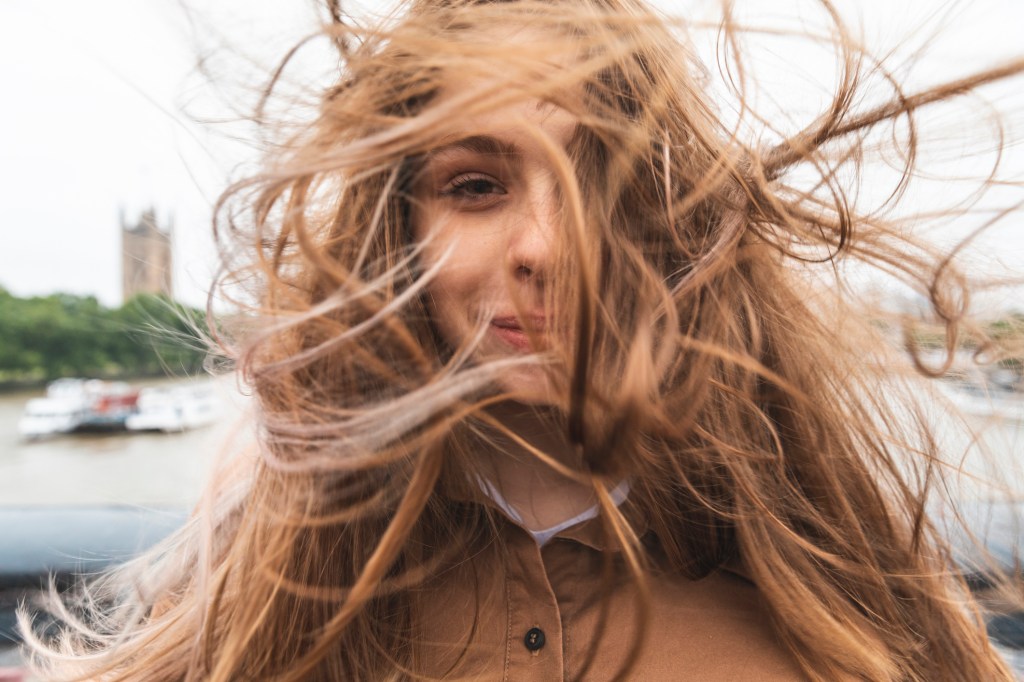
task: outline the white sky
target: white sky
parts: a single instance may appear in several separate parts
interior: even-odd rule
[[[96,295],[107,305],[118,305],[120,298],[119,213],[123,208],[131,219],[151,204],[163,220],[174,215],[177,296],[191,303],[200,304],[215,264],[209,232],[211,204],[239,163],[249,158],[245,145],[228,143],[223,134],[197,123],[182,110],[217,118],[231,117],[224,101],[240,102],[248,93],[239,88],[214,91],[195,69],[200,56],[229,83],[259,84],[248,58],[269,66],[295,42],[315,27],[310,1],[220,0],[212,8],[191,0],[0,0],[0,235],[0,284],[21,296],[63,291]],[[905,51],[926,42],[932,51],[925,64],[905,76],[915,83],[933,82],[1020,55],[1024,4],[1016,0],[972,0],[952,7],[938,0],[845,0],[836,3],[855,24],[862,15],[870,44]],[[1024,225],[1008,225],[982,245],[989,264],[1024,274]],[[811,48],[775,41],[764,45],[766,65],[772,51],[783,53],[787,62],[811,73],[829,74],[827,66]],[[759,15],[759,21],[821,16],[807,0],[765,3],[748,0],[745,4],[776,15]],[[717,4],[712,0],[660,0],[659,5],[669,11],[708,16]],[[811,91],[802,91],[781,105],[798,113],[816,107]],[[929,39],[927,31],[917,31],[912,42],[900,42],[911,27],[923,25],[934,30],[944,15],[947,27],[940,40]],[[988,93],[996,103],[1017,95],[1018,113],[1024,112],[1020,96],[1024,81],[1017,79],[1014,89]],[[1009,169],[1024,170],[1024,150],[1013,149]],[[779,90],[786,91],[789,76],[780,65]],[[970,129],[972,122],[950,121],[950,130]]]

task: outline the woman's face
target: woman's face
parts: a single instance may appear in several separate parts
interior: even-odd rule
[[[446,342],[455,349],[473,340],[482,329],[483,336],[474,356],[480,359],[494,359],[545,350],[559,327],[546,303],[545,291],[551,284],[562,223],[560,194],[548,144],[564,148],[576,130],[577,119],[563,109],[534,99],[470,119],[465,127],[428,153],[414,189],[413,233],[416,240],[424,243],[426,267],[445,259],[437,277],[430,282],[428,290],[435,325]],[[510,370],[502,380],[503,388],[526,402],[548,402],[548,380],[538,367]]]

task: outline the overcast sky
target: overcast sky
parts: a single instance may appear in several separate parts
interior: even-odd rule
[[[134,220],[145,207],[153,206],[161,220],[174,222],[177,296],[191,303],[201,303],[215,264],[209,233],[211,204],[239,163],[247,160],[247,146],[225,140],[225,128],[200,125],[193,117],[231,117],[224,101],[242,101],[247,93],[230,85],[256,81],[248,63],[271,65],[289,46],[315,28],[314,13],[306,0],[219,0],[216,4],[171,0],[0,0],[0,208],[0,228],[4,237],[0,251],[0,284],[21,296],[63,291],[96,295],[109,306],[120,303],[120,212]],[[930,40],[926,31],[917,31],[915,40],[933,47],[932,58],[909,78],[924,83],[1000,61],[1021,50],[1020,27],[1024,25],[1024,4],[1016,0],[973,0],[945,15],[936,11],[948,5],[937,0],[904,1],[850,0],[838,3],[855,22],[862,13],[871,43],[906,51],[917,43],[900,43],[909,26],[935,27],[940,18],[948,25],[941,42]],[[984,245],[997,265],[1024,273],[1024,229],[1005,229]],[[661,7],[695,16],[708,15],[715,2],[663,0]],[[770,2],[776,14],[814,16],[809,2]],[[195,65],[202,56],[225,84],[213,90]],[[772,48],[794,62],[789,46],[775,44]],[[818,66],[810,56],[802,61],[810,74]],[[1020,149],[1010,167],[1023,168]],[[997,102],[1013,93],[992,93]],[[794,101],[796,111],[807,100]]]

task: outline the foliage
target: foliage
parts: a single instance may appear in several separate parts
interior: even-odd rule
[[[1024,313],[1015,313],[991,323],[988,329],[989,334],[995,341],[1012,340],[1016,340],[1024,338]]]
[[[205,357],[205,315],[202,311],[184,306],[162,296],[143,294],[135,297],[116,309],[105,308],[94,298],[59,293],[43,297],[17,298],[0,286],[0,383],[46,381],[65,376],[102,377],[128,377],[164,374],[190,374],[200,371]]]
[[[1003,317],[976,327],[962,327],[955,344],[958,349],[975,351],[984,348],[988,357],[994,357],[1001,361],[1022,361],[1020,356],[1024,351],[1024,313],[1009,313]],[[940,324],[917,320],[909,321],[910,326],[908,331],[914,347],[922,349],[945,349],[947,344],[946,329]],[[889,328],[884,321],[880,321],[875,325],[883,329]]]

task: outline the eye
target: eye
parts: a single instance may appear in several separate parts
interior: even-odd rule
[[[440,191],[440,196],[451,197],[462,202],[472,204],[487,204],[508,193],[505,187],[497,180],[491,176],[480,173],[463,173],[452,178]]]

